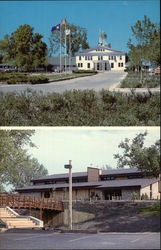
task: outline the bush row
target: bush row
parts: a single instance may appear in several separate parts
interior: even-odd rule
[[[143,77],[144,78],[140,79],[140,73],[131,73],[131,71],[121,83],[121,87],[124,88],[154,88],[159,86],[160,84],[160,76],[158,75],[151,75],[147,73],[143,73]]]
[[[112,93],[103,89],[99,94],[91,90],[79,91],[69,91],[62,94],[54,93],[44,96],[42,93],[38,94],[30,90],[28,90],[21,94],[11,93],[0,93],[0,125],[5,126],[59,126],[149,126],[159,126],[160,124],[159,116],[160,112],[160,98],[159,94],[153,95],[151,93],[144,95],[140,95],[135,93],[127,96],[120,93]]]
[[[4,82],[8,84],[13,84],[28,83],[32,84],[45,83],[49,82],[49,79],[47,77],[40,75],[42,76],[32,76],[26,73],[6,73],[2,72],[4,73],[0,73],[0,82]]]

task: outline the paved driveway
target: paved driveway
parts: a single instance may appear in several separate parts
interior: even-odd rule
[[[102,88],[107,89],[118,84],[126,75],[127,74],[123,71],[108,71],[110,72],[99,73],[96,75],[79,78],[68,80],[56,82],[52,82],[47,84],[40,84],[32,85],[28,84],[10,85],[1,85],[0,87],[0,91],[7,93],[8,92],[21,92],[27,89],[31,89],[38,92],[42,91],[44,95],[45,94],[54,92],[61,93],[62,93],[67,90],[75,90],[73,89],[79,90],[92,89],[96,91],[100,91]]]
[[[77,234],[71,233],[57,233],[49,232],[35,233],[29,232],[31,233],[0,233],[0,249],[14,249],[18,250],[19,249],[23,250],[24,249],[160,249],[160,233],[149,233],[151,232],[143,233],[107,233],[93,234],[75,233]]]

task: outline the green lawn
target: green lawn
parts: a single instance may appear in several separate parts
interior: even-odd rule
[[[140,77],[140,73],[136,72],[129,72],[125,79],[121,82],[121,88],[154,88],[159,86],[160,84],[160,75],[155,74],[151,75],[148,73],[143,73],[143,77],[141,81]]]
[[[80,77],[90,76],[96,74],[92,72],[90,73],[80,73],[64,74],[64,73],[61,75],[57,74],[59,75],[48,75],[48,78],[50,82],[58,81],[77,78]]]
[[[153,205],[148,207],[142,208],[140,209],[140,213],[146,215],[155,215],[153,214],[158,215],[160,214],[160,205]]]

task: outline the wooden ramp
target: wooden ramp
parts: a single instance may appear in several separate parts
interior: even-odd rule
[[[29,215],[31,215],[31,211],[32,209],[36,209],[40,210],[40,220],[42,220],[42,212],[44,209],[47,210],[51,210],[60,211],[60,212],[64,211],[63,204],[63,202],[54,200],[49,198],[45,198],[41,199],[33,196],[22,195],[18,194],[0,193],[0,207],[5,207],[7,206],[14,209],[18,209],[18,214],[20,211],[20,209],[29,209]]]

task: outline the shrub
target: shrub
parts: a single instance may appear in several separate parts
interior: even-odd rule
[[[144,192],[141,196],[141,200],[148,200],[149,198],[146,192],[144,195]]]
[[[112,93],[106,90],[103,90],[99,93],[92,90],[88,90],[80,91],[82,90],[67,91],[62,94],[54,93],[45,95],[28,90],[20,94],[14,93],[4,93],[0,92],[0,126],[35,126],[39,125],[54,126],[146,126],[160,126],[160,95],[158,94],[154,95],[149,93],[149,95],[141,96],[135,92],[131,95],[126,96],[120,93]]]

